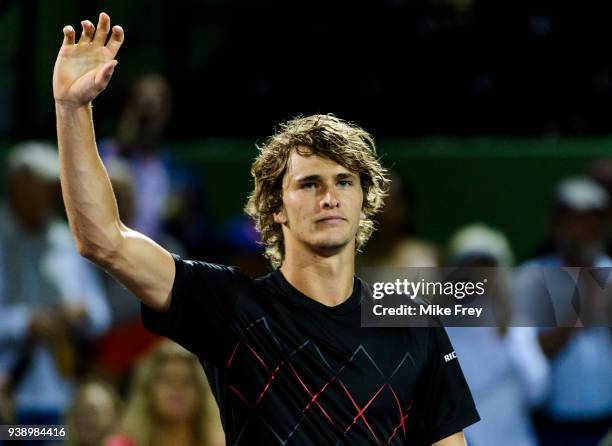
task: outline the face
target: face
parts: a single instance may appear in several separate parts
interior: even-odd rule
[[[601,253],[604,248],[604,244],[606,236],[606,222],[603,214],[595,212],[587,213],[576,213],[568,211],[561,215],[557,218],[555,230],[557,242],[560,249],[565,255],[579,259],[588,262]]]
[[[23,173],[15,175],[10,184],[12,208],[21,224],[30,230],[35,231],[41,229],[51,216],[53,211],[53,207],[57,185],[40,179],[34,175]]]
[[[153,409],[156,416],[161,420],[165,422],[177,422],[189,420],[193,415],[196,409],[198,400],[198,391],[193,367],[187,361],[179,359],[170,359],[161,365],[159,372],[153,384],[151,393]]]
[[[116,411],[115,405],[112,396],[107,392],[105,388],[97,384],[89,384],[81,389],[75,401],[73,410],[74,414],[74,428],[77,432],[81,445],[93,445],[100,444],[103,438],[111,433],[114,428],[119,415]]]
[[[355,237],[357,233],[360,219],[365,217],[362,212],[363,193],[358,175],[333,161],[315,155],[303,156],[294,151],[289,158],[286,174],[283,179],[283,209],[274,215],[275,222],[282,224],[286,255],[289,249],[307,249],[326,256],[334,254],[347,247],[354,250]]]

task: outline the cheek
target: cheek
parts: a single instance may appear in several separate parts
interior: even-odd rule
[[[190,389],[186,390],[185,398],[185,402],[189,413],[192,413],[196,408],[198,401],[198,393],[195,387],[191,387]]]
[[[358,190],[348,196],[347,198],[347,202],[350,203],[351,213],[358,216],[360,218],[365,218],[365,214],[363,214],[363,210],[364,200],[363,194],[361,190]]]
[[[284,213],[287,220],[290,224],[294,225],[299,225],[303,223],[309,212],[308,204],[303,200],[298,199],[295,197],[288,196],[284,203]]]
[[[154,408],[158,408],[162,406],[166,397],[166,393],[168,393],[164,390],[164,386],[158,384],[158,385],[153,386],[151,390],[151,402]]]

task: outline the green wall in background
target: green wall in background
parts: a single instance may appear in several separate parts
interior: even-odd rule
[[[476,221],[490,224],[504,231],[509,237],[519,260],[526,259],[546,236],[549,201],[553,185],[564,176],[580,174],[589,163],[598,158],[612,156],[612,137],[553,140],[502,140],[490,138],[459,139],[433,138],[414,140],[378,140],[379,150],[385,165],[396,170],[414,191],[416,229],[419,236],[442,243],[460,226]],[[205,174],[205,192],[210,208],[210,213],[218,226],[229,216],[240,214],[252,183],[249,172],[250,163],[256,155],[255,140],[210,139],[205,141],[179,141],[169,144],[177,158]],[[8,143],[0,144],[0,154],[4,157]]]

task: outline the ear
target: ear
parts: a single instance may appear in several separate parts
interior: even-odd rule
[[[283,225],[287,223],[287,218],[286,216],[283,208],[282,207],[279,211],[273,214],[274,222]]]
[[[367,218],[364,212],[363,213],[363,209],[360,213],[360,218],[361,220],[365,220]]]

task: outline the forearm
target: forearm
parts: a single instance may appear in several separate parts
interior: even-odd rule
[[[77,107],[56,102],[57,131],[61,171],[62,193],[71,230],[81,254],[95,261],[102,261],[113,253],[121,242],[121,225],[116,201],[108,175],[97,151],[94,132],[91,105]]]

